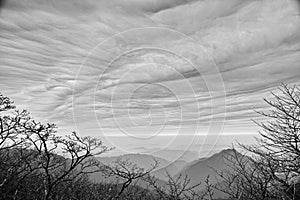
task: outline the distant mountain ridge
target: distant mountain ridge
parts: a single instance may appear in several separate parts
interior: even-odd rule
[[[234,149],[225,149],[221,151],[212,155],[213,156],[200,158],[191,162],[187,162],[183,160],[177,160],[173,162],[168,161],[164,159],[147,154],[126,154],[118,156],[106,157],[96,157],[102,164],[109,165],[113,165],[117,159],[127,159],[138,166],[147,169],[149,169],[153,163],[154,164],[156,160],[161,164],[159,168],[153,171],[152,174],[158,178],[157,182],[160,186],[165,187],[167,183],[168,178],[167,171],[171,177],[175,179],[179,177],[183,178],[186,176],[191,179],[189,186],[192,186],[199,183],[203,183],[196,189],[200,192],[205,190],[205,184],[203,184],[207,177],[209,176],[209,183],[214,185],[217,184],[222,184],[221,180],[217,178],[216,170],[221,171],[225,170],[228,172],[232,171],[231,166],[235,163],[227,161],[228,156],[245,156],[240,153]],[[227,195],[220,191],[215,191],[214,196],[216,199],[225,197]],[[139,187],[148,188],[147,182],[140,180],[138,183]],[[94,180],[103,180],[103,176],[100,172],[98,175],[94,177]],[[115,181],[115,177],[110,179],[104,179],[106,182]],[[248,158],[246,155],[246,159]]]
[[[142,168],[147,169],[151,168],[151,166],[155,164],[155,161],[158,161],[159,165],[159,169],[167,165],[170,162],[162,158],[157,157],[147,154],[142,154],[136,153],[138,154],[125,154],[117,156],[107,157],[96,157],[100,162],[106,165],[113,165],[118,159],[127,160],[128,160],[133,163]]]
[[[199,182],[203,182],[209,175],[211,183],[216,183],[217,181],[215,177],[215,170],[229,170],[230,167],[226,163],[225,156],[231,154],[236,153],[236,150],[232,149],[225,149],[209,157],[200,158],[191,162],[187,162],[183,160],[177,160],[173,162],[168,161],[162,158],[147,154],[139,154],[141,153],[133,154],[126,154],[117,156],[107,157],[96,157],[100,162],[106,165],[113,165],[119,159],[127,159],[131,162],[144,169],[148,169],[155,164],[155,160],[159,162],[159,167],[151,173],[161,180],[168,180],[167,171],[171,177],[177,178],[180,174],[184,177],[186,175],[191,178],[191,185]]]
[[[219,181],[217,180],[216,175],[216,169],[217,171],[224,170],[231,171],[230,164],[228,160],[226,160],[226,156],[237,154],[237,156],[242,156],[242,154],[241,154],[234,149],[225,149],[220,152],[215,154],[210,157],[206,158],[201,158],[198,160],[194,161],[187,165],[178,172],[174,177],[178,177],[182,174],[182,177],[187,176],[192,179],[191,180],[190,185],[192,185],[196,184],[200,182],[204,182],[207,177],[209,176],[210,183],[215,184]]]
[[[178,173],[187,163],[186,161],[182,160],[177,160],[173,162],[168,161],[162,158],[147,154],[141,154],[137,153],[139,154],[126,154],[117,156],[107,157],[97,157],[98,160],[102,163],[106,165],[114,165],[115,162],[119,159],[123,160],[127,160],[127,159],[131,162],[135,164],[139,167],[146,169],[150,169],[155,163],[155,161],[158,161],[158,168],[153,171],[152,175],[155,175],[157,178],[165,180],[167,179],[167,175],[166,170],[172,176]]]

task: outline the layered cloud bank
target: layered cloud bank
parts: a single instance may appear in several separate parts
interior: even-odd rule
[[[55,122],[64,129],[78,129],[81,134],[96,134],[100,132],[108,134],[150,135],[172,133],[221,133],[224,123],[224,132],[250,132],[254,130],[249,119],[256,117],[252,109],[265,109],[262,97],[269,96],[268,92],[282,82],[289,83],[300,83],[300,22],[298,1],[286,0],[153,0],[106,1],[88,0],[51,0],[7,0],[2,3],[0,13],[0,92],[14,99],[17,105],[31,110],[32,114],[42,120]]]

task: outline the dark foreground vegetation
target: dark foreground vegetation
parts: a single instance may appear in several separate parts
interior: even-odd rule
[[[300,89],[295,86],[282,85],[279,89],[279,94],[273,94],[273,98],[265,101],[272,108],[267,112],[257,112],[269,121],[255,122],[262,129],[255,145],[249,146],[239,144],[244,150],[244,155],[235,151],[225,156],[228,167],[224,170],[215,170],[217,184],[210,184],[210,176],[203,180],[199,180],[198,184],[190,185],[191,179],[186,176],[169,177],[169,181],[163,181],[151,175],[160,163],[154,162],[153,166],[147,169],[143,169],[128,160],[118,160],[113,166],[107,166],[98,161],[95,157],[112,149],[103,145],[99,139],[88,137],[81,137],[74,132],[64,137],[57,136],[55,124],[43,124],[34,120],[27,111],[16,109],[12,101],[7,97],[0,95],[0,199],[7,200],[13,199],[32,200],[89,200],[112,199],[167,199],[171,200],[188,199],[204,199],[277,200],[295,200],[300,199],[300,109]],[[94,176],[100,177],[100,181],[92,180]]]

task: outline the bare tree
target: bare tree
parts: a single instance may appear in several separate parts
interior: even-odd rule
[[[261,115],[269,119],[268,121],[259,123],[260,122],[255,122],[263,130],[259,132],[261,137],[262,138],[256,138],[258,144],[250,146],[242,145],[245,149],[260,157],[260,161],[270,161],[273,165],[268,167],[268,171],[273,176],[274,184],[280,185],[281,189],[277,191],[282,194],[283,198],[288,199],[295,199],[300,198],[300,194],[299,186],[295,187],[300,182],[290,181],[293,180],[299,179],[300,175],[300,119],[300,89],[296,85],[290,86],[283,84],[279,89],[279,94],[272,93],[274,99],[263,99],[272,108],[267,112],[257,112]],[[294,188],[294,191],[290,191]]]
[[[284,84],[279,88],[280,94],[272,93],[273,97],[273,100],[264,99],[265,102],[273,108],[267,112],[257,112],[261,115],[268,118],[269,121],[260,123],[258,122],[255,123],[263,129],[259,132],[263,139],[257,139],[258,144],[247,148],[252,152],[259,155],[271,157],[273,159],[285,164],[286,170],[299,174],[300,164],[300,145],[299,147],[300,139],[300,89],[296,85],[290,86]]]
[[[271,108],[268,112],[257,111],[260,115],[269,119],[262,122],[254,122],[262,129],[259,133],[261,137],[256,139],[257,143],[253,145],[246,145],[240,144],[241,147],[245,149],[250,157],[236,153],[228,157],[230,171],[220,171],[217,173],[220,179],[219,183],[215,188],[229,195],[229,199],[289,199],[294,200],[300,198],[299,182],[300,172],[300,150],[299,146],[300,138],[300,89],[296,86],[290,86],[283,84],[279,89],[279,94],[272,93],[273,99],[263,99]]]
[[[186,175],[184,178],[181,174],[176,178],[173,177],[166,171],[168,179],[167,183],[164,185],[159,184],[159,179],[153,176],[148,176],[146,180],[150,185],[153,189],[157,195],[159,199],[172,200],[176,200],[185,199],[189,200],[196,199],[202,199],[200,194],[197,190],[197,188],[202,183],[200,183],[190,186],[191,179]]]
[[[208,175],[204,182],[205,189],[204,190],[201,195],[201,200],[212,200],[214,199],[215,189],[215,185],[209,182],[211,181],[209,181],[210,177]]]
[[[6,97],[1,94],[0,95],[0,152],[4,151],[5,150],[16,146],[21,144],[23,142],[22,139],[21,135],[23,134],[24,130],[22,129],[22,125],[26,123],[30,118],[29,114],[27,111],[23,110],[24,111],[14,110],[15,106],[11,100],[7,97]]]
[[[232,199],[239,200],[237,199],[262,200],[271,199],[275,197],[270,190],[272,181],[272,177],[269,172],[267,165],[271,165],[275,168],[269,161],[265,160],[259,160],[259,158],[254,159],[244,154],[239,153],[234,149],[232,153],[228,153],[224,155],[226,166],[227,164],[227,170],[215,170],[218,183],[214,187],[216,190],[224,193],[224,198],[226,195],[228,199]]]
[[[121,188],[118,193],[114,198],[116,199],[120,198],[124,191],[131,185],[135,182],[150,175],[150,173],[158,167],[158,163],[155,159],[151,167],[149,169],[145,169],[138,166],[134,163],[129,161],[129,159],[117,159],[111,166],[107,165],[101,167],[104,173],[107,177],[113,177],[120,178],[121,180]]]
[[[74,132],[70,135],[62,137],[56,135],[56,125],[52,124],[43,124],[32,119],[28,111],[13,110],[15,107],[9,98],[0,95],[0,192],[0,196],[6,193],[11,196],[12,193],[13,199],[17,198],[20,187],[24,189],[24,183],[33,183],[30,178],[34,177],[43,186],[35,189],[39,191],[43,189],[42,195],[44,200],[53,199],[55,188],[64,183],[74,181],[84,174],[93,173],[99,171],[99,163],[93,156],[107,152],[111,149],[103,145],[101,140],[90,137],[81,137]],[[63,153],[63,156],[58,154]]]
[[[13,103],[9,98],[4,96],[0,93],[0,194],[4,195],[3,194],[11,192],[16,193],[16,189],[20,181],[23,179],[36,169],[34,168],[28,168],[28,160],[32,157],[30,152],[26,150],[26,143],[24,138],[26,137],[25,132],[23,125],[32,119],[31,118],[28,112],[24,110],[15,110],[15,107]]]
[[[98,172],[100,168],[94,168],[100,164],[93,156],[101,154],[110,150],[109,148],[103,145],[101,140],[90,137],[80,137],[74,132],[70,135],[63,137],[56,136],[54,126],[50,124],[44,125],[37,123],[32,123],[33,127],[25,127],[28,129],[33,130],[27,138],[31,143],[34,150],[38,152],[38,160],[40,168],[40,172],[43,176],[44,194],[44,199],[46,200],[50,198],[52,190],[60,184],[60,183],[75,180],[79,175]],[[61,150],[66,158],[57,154],[56,150]]]

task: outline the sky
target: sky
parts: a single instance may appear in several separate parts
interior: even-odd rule
[[[250,119],[261,120],[253,110],[269,109],[262,99],[270,96],[270,91],[274,91],[281,83],[300,84],[300,5],[298,1],[290,0],[112,0],[7,0],[2,2],[0,13],[0,92],[14,100],[18,108],[28,109],[35,118],[43,122],[52,122],[57,124],[63,134],[75,129],[80,135],[107,136],[124,136],[137,139],[149,139],[164,135],[253,134],[259,130]]]

